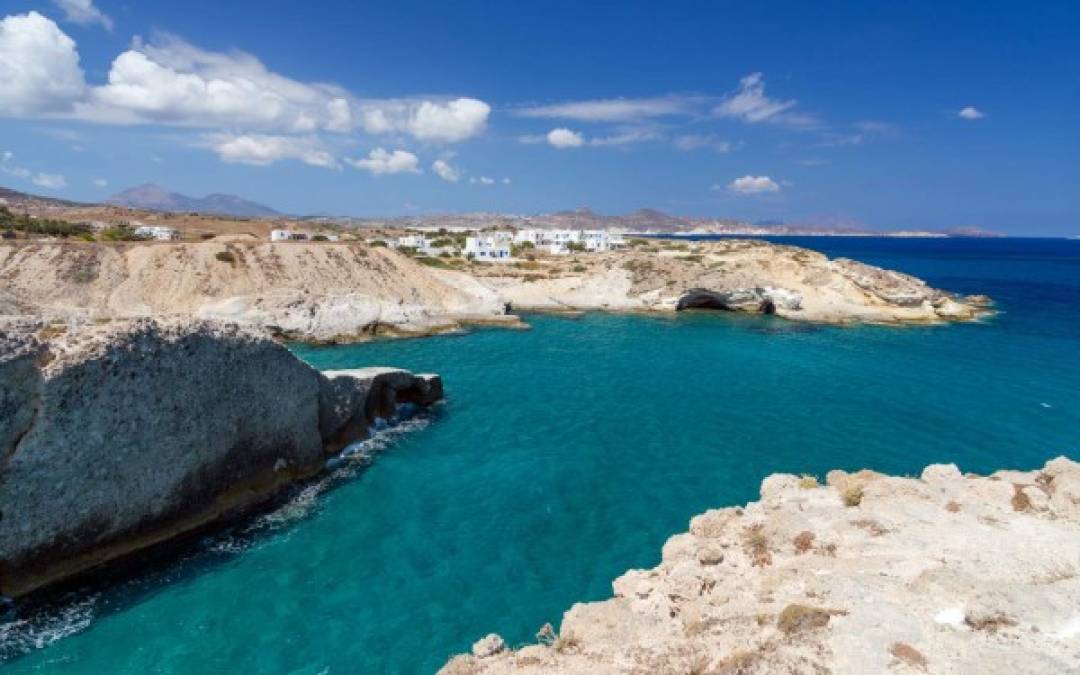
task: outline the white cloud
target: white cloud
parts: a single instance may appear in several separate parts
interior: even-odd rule
[[[31,181],[35,186],[50,189],[61,189],[67,186],[65,177],[61,174],[37,173],[23,167],[13,164],[14,153],[7,151],[0,153],[0,172],[22,179]]]
[[[694,106],[696,99],[676,96],[658,98],[632,99],[621,98],[578,101],[526,108],[516,112],[520,116],[537,118],[570,119],[582,121],[630,121],[652,117],[685,114]]]
[[[582,146],[584,143],[584,137],[580,133],[564,128],[557,128],[550,131],[546,136],[547,142],[554,147],[562,149]]]
[[[746,175],[730,182],[726,187],[727,190],[741,194],[755,194],[774,193],[780,191],[780,185],[768,176],[756,176]],[[720,186],[713,186],[713,189],[720,189]]]
[[[700,149],[711,149],[720,153],[725,153],[730,151],[733,146],[731,142],[724,140],[712,135],[687,134],[676,137],[674,141],[676,148],[683,151],[692,151]]]
[[[408,123],[408,131],[418,139],[451,142],[458,142],[479,134],[484,130],[490,111],[490,106],[482,101],[469,98],[459,98],[442,104],[425,101],[421,102],[411,113]]]
[[[486,176],[472,177],[469,182],[472,184],[492,185],[496,182],[495,179]]]
[[[22,116],[40,113],[62,112],[70,109],[72,101],[82,96],[86,87],[75,42],[58,28],[54,22],[36,12],[26,14],[9,16],[0,21],[0,115]]]
[[[345,162],[356,168],[368,171],[375,175],[403,173],[420,173],[418,166],[419,162],[417,155],[403,150],[395,150],[390,152],[382,148],[377,148],[369,152],[366,159],[357,159],[345,158]]]
[[[239,163],[261,166],[265,166],[284,159],[295,159],[312,166],[327,168],[339,168],[339,164],[332,154],[326,150],[318,139],[312,136],[288,136],[257,134],[236,135],[232,134],[219,133],[205,135],[202,143],[215,151],[224,162]]]
[[[438,159],[431,163],[431,170],[440,178],[449,183],[455,183],[461,180],[461,172],[452,166],[449,162],[444,159]]]
[[[716,116],[739,119],[748,123],[756,123],[766,121],[783,123],[793,126],[811,126],[815,120],[807,115],[799,115],[786,112],[797,105],[796,100],[778,100],[768,98],[765,93],[765,85],[762,73],[755,72],[740,79],[740,87],[738,91],[722,100],[713,110]]]
[[[510,178],[509,177],[505,177],[501,180],[504,185],[508,185],[512,182]]]
[[[593,138],[589,140],[589,145],[602,147],[609,146],[619,146],[649,141],[659,138],[660,134],[656,130],[645,128],[631,128],[606,136]]]
[[[254,56],[240,51],[216,52],[200,49],[175,36],[161,34],[149,42],[136,38],[131,47],[114,58],[104,85],[86,86],[75,42],[46,17],[32,12],[0,20],[0,116],[52,116],[115,124],[151,124],[226,129],[235,134],[348,134],[361,131],[371,134],[404,134],[421,141],[458,143],[484,132],[491,109],[487,103],[473,98],[361,99],[338,85],[298,81],[273,72]],[[65,7],[94,8],[88,0],[56,0]]]
[[[985,117],[985,114],[973,106],[967,106],[958,111],[957,115],[961,118],[968,120],[977,120]]]
[[[104,188],[108,186],[108,180],[101,178],[93,179],[92,183],[95,187]]]
[[[36,173],[32,179],[32,183],[36,186],[48,189],[61,189],[66,187],[67,183],[65,177],[60,174]]]
[[[103,13],[93,4],[93,0],[53,0],[54,4],[64,11],[66,21],[83,25],[101,24],[106,30],[111,32],[113,28],[113,22],[111,18]]]

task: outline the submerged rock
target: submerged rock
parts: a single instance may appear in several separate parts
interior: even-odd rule
[[[321,471],[328,454],[365,435],[376,415],[389,416],[397,403],[431,404],[443,395],[439,377],[391,369],[366,369],[323,376],[275,342],[249,330],[203,322],[159,322],[143,320],[57,333],[48,329],[32,335],[23,327],[0,334],[0,594],[16,597],[236,515],[272,499],[287,485]]]
[[[772,475],[762,483],[761,500],[741,508],[716,509],[691,519],[689,532],[672,537],[663,548],[662,562],[653,570],[631,570],[613,582],[613,599],[574,605],[564,616],[558,633],[515,651],[455,656],[442,673],[786,673],[1061,673],[1080,670],[1080,464],[1061,457],[1032,472],[1002,471],[988,477],[963,476],[955,465],[933,465],[919,479],[890,477],[870,471],[829,473],[827,486],[791,475]],[[857,503],[849,495],[856,488],[861,496]]]

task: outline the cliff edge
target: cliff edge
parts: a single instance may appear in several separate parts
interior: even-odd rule
[[[1080,465],[1061,456],[1034,472],[1000,471],[988,477],[962,475],[955,465],[930,465],[918,479],[889,477],[871,472],[830,472],[826,487],[809,477],[774,475],[762,482],[761,500],[743,507],[711,510],[690,520],[689,532],[672,537],[663,547],[662,561],[655,569],[630,571],[615,581],[611,600],[574,605],[565,615],[558,633],[545,625],[536,644],[511,651],[495,633],[475,643],[471,654],[454,657],[440,672],[444,675],[483,673],[1049,673],[1080,672]]]
[[[429,405],[443,396],[439,377],[383,368],[344,371],[324,376],[295,357],[285,347],[251,330],[205,322],[142,320],[87,327],[70,332],[24,325],[0,328],[0,594],[16,597],[238,514],[274,498],[285,486],[321,471],[329,455],[353,440],[364,438],[376,416],[390,417],[399,403]]]

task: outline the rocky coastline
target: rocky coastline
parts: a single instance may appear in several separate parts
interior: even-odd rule
[[[829,473],[824,486],[811,476],[773,475],[762,482],[760,501],[740,507],[712,510],[691,519],[688,531],[666,541],[659,566],[649,570],[631,570],[613,582],[613,599],[573,605],[557,629],[544,625],[533,644],[510,647],[495,633],[476,641],[470,654],[456,656],[440,671],[442,675],[553,673],[633,674],[660,673],[961,673],[1080,672],[1080,464],[1060,456],[1036,471],[999,471],[989,476],[963,475],[955,465],[931,465],[917,478],[890,477],[870,471]]]
[[[750,240],[735,239],[696,243],[656,242],[607,253],[540,257],[502,264],[412,257],[391,249],[357,243],[250,242],[160,243],[36,243],[0,245],[0,316],[36,318],[47,322],[72,324],[140,318],[196,318],[241,324],[287,339],[316,343],[354,342],[380,337],[412,337],[457,331],[468,325],[526,326],[516,313],[594,311],[668,313],[694,308],[777,315],[789,320],[836,324],[866,323],[923,324],[976,320],[991,312],[987,297],[959,295],[931,287],[915,277],[795,247]]]
[[[349,443],[365,438],[376,418],[392,416],[399,404],[430,406],[443,397],[440,377],[381,367],[320,374],[260,331],[210,322],[136,320],[60,330],[31,321],[0,326],[0,595],[18,598],[214,524],[226,522],[276,498],[286,487],[322,472],[328,459]]]

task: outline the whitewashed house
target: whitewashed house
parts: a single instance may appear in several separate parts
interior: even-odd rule
[[[418,250],[422,250],[428,248],[428,241],[424,234],[410,234],[397,238],[394,244],[395,248],[413,248]]]
[[[272,242],[282,241],[286,241],[290,239],[291,233],[287,230],[276,229],[271,231],[270,236]]]
[[[511,244],[514,238],[510,232],[495,232],[467,237],[464,250],[465,255],[481,261],[508,261],[511,257]]]
[[[135,236],[164,241],[176,240],[180,239],[180,234],[178,230],[171,228],[160,226],[150,226],[142,225],[135,228],[134,232]]]

